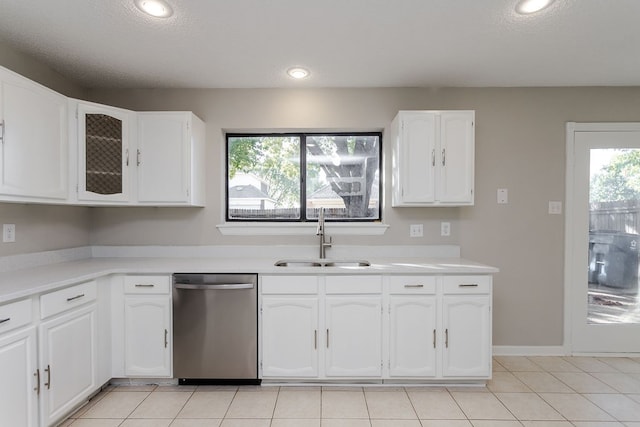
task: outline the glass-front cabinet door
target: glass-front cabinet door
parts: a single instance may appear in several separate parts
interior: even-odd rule
[[[129,200],[129,176],[130,164],[136,161],[130,150],[131,143],[130,137],[136,133],[130,131],[130,127],[135,124],[135,113],[130,111],[96,104],[80,102],[78,106],[78,143],[79,148],[78,159],[79,166],[78,189],[78,199],[90,201],[120,202]]]

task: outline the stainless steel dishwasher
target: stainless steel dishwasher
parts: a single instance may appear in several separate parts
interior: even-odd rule
[[[173,359],[174,376],[179,379],[179,384],[259,384],[258,374],[257,325],[257,274],[220,274],[176,273],[173,277]]]

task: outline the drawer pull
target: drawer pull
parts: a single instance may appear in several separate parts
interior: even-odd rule
[[[69,302],[76,300],[85,296],[85,294],[80,294],[78,295],[77,295],[73,297],[67,298],[66,301]]]
[[[51,377],[51,372],[50,365],[47,365],[47,367],[45,370],[46,373],[47,371],[47,382],[44,383],[44,385],[48,388],[46,389],[50,389]]]
[[[457,286],[462,287],[478,287],[479,285],[475,283],[471,283],[469,284],[460,284]]]
[[[136,284],[133,286],[140,288],[152,288],[156,285],[152,284]]]
[[[422,284],[407,284],[403,286],[406,288],[422,288],[425,286]]]
[[[10,321],[11,319],[9,316],[8,318],[2,319],[0,320],[0,324]]]

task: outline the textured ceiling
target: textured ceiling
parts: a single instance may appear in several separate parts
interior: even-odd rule
[[[158,19],[142,15],[131,0],[0,0],[0,39],[10,46],[34,56],[86,88],[138,88],[161,87],[190,88],[353,87],[528,86],[579,86],[640,85],[640,0],[556,0],[551,7],[536,15],[522,17],[514,12],[514,0],[169,0],[175,12],[169,19]],[[292,81],[284,73],[290,66],[304,66],[311,70],[311,76],[303,81]]]

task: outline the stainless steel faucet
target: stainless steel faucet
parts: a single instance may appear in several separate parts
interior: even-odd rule
[[[318,220],[317,230],[316,235],[320,237],[320,248],[319,253],[320,259],[324,259],[326,256],[326,248],[332,247],[332,239],[330,236],[328,243],[326,240],[324,218],[324,209],[322,206],[319,211]]]

